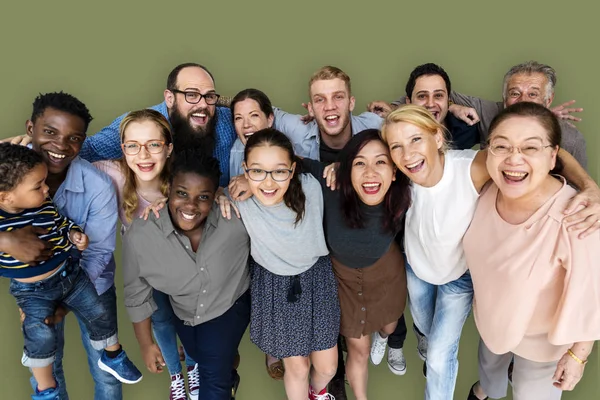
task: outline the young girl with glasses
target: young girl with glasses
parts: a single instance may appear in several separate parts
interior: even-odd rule
[[[238,208],[251,239],[251,290],[252,308],[250,328],[250,338],[264,353],[283,359],[285,367],[284,384],[289,400],[305,400],[308,392],[310,399],[327,399],[326,386],[335,373],[337,361],[337,339],[339,331],[340,313],[336,284],[324,236],[323,221],[324,206],[319,182],[311,176],[299,173],[300,166],[294,154],[291,142],[283,133],[273,129],[263,129],[249,137],[245,148],[243,168],[253,196],[248,200],[234,203]]]
[[[120,220],[122,224],[122,234],[129,227],[133,219],[139,217],[145,209],[155,201],[166,197],[168,193],[170,172],[169,159],[173,148],[171,128],[168,122],[159,112],[149,109],[130,112],[120,124],[120,134],[123,157],[119,160],[95,162],[95,166],[109,175],[114,182],[118,195]],[[145,364],[154,372],[160,372],[165,365],[171,376],[170,400],[186,400],[185,382],[181,372],[181,363],[179,354],[171,304],[167,295],[155,290],[152,295],[158,308],[152,316],[152,322],[154,337],[157,343],[141,349]],[[199,383],[197,365],[186,353],[186,361],[190,399],[197,400]]]

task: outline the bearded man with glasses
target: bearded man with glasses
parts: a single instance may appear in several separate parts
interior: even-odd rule
[[[219,160],[221,171],[220,186],[226,186],[229,182],[229,157],[231,148],[236,138],[236,134],[232,122],[231,112],[229,108],[218,106],[220,95],[216,92],[213,75],[204,66],[194,63],[185,63],[177,66],[171,71],[168,77],[163,102],[149,108],[158,111],[169,120],[174,132],[174,149],[189,148],[201,148]],[[127,113],[117,118],[109,125],[87,139],[81,151],[81,157],[91,162],[108,159],[116,159],[122,156],[119,135],[119,125]]]

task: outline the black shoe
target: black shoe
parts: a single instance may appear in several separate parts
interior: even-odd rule
[[[423,364],[422,372],[425,379],[426,377],[427,379],[427,365],[425,361]]]
[[[474,390],[473,390],[475,386],[478,382],[477,382],[473,384],[470,390],[467,400],[481,400],[474,394]],[[487,397],[486,397],[482,400],[486,400],[489,398]]]
[[[343,377],[339,377],[335,376],[329,383],[328,388],[328,393],[332,396],[337,400],[347,400],[346,390],[345,385],[345,381]]]
[[[233,370],[232,373],[233,378],[233,382],[231,394],[231,400],[235,400],[235,398],[240,382],[240,377],[236,370]]]

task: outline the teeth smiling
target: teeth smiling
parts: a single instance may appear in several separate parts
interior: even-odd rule
[[[193,214],[188,214],[181,212],[182,217],[187,220],[191,220],[194,219],[195,215]]]
[[[365,183],[361,186],[368,188],[371,188],[378,187],[381,185],[378,183]]]
[[[503,170],[504,174],[505,174],[509,176],[514,177],[521,178],[528,174],[524,172],[505,171],[504,172]]]
[[[275,193],[276,190],[275,189],[273,190],[267,190],[263,189],[262,191],[266,194],[271,194]]]
[[[207,116],[206,115],[205,113],[193,113],[192,116],[197,117],[203,118]]]
[[[67,156],[59,154],[48,151],[48,153],[51,157],[61,159],[63,159]]]
[[[244,133],[244,136],[247,137],[251,136],[256,132],[247,132],[249,133]]]
[[[417,167],[422,162],[423,161],[419,161],[413,164],[409,164],[405,166],[410,169]]]
[[[338,118],[337,116],[328,116],[324,119],[329,120],[334,120]]]

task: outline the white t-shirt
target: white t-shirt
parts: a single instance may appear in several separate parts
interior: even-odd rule
[[[405,249],[408,261],[415,274],[422,280],[435,285],[442,285],[457,279],[466,272],[467,267],[462,245],[462,239],[472,220],[479,195],[473,184],[470,171],[472,162],[477,152],[473,150],[450,150],[446,153],[442,179],[434,187],[424,187],[414,183],[411,184],[412,203],[406,214]]]

